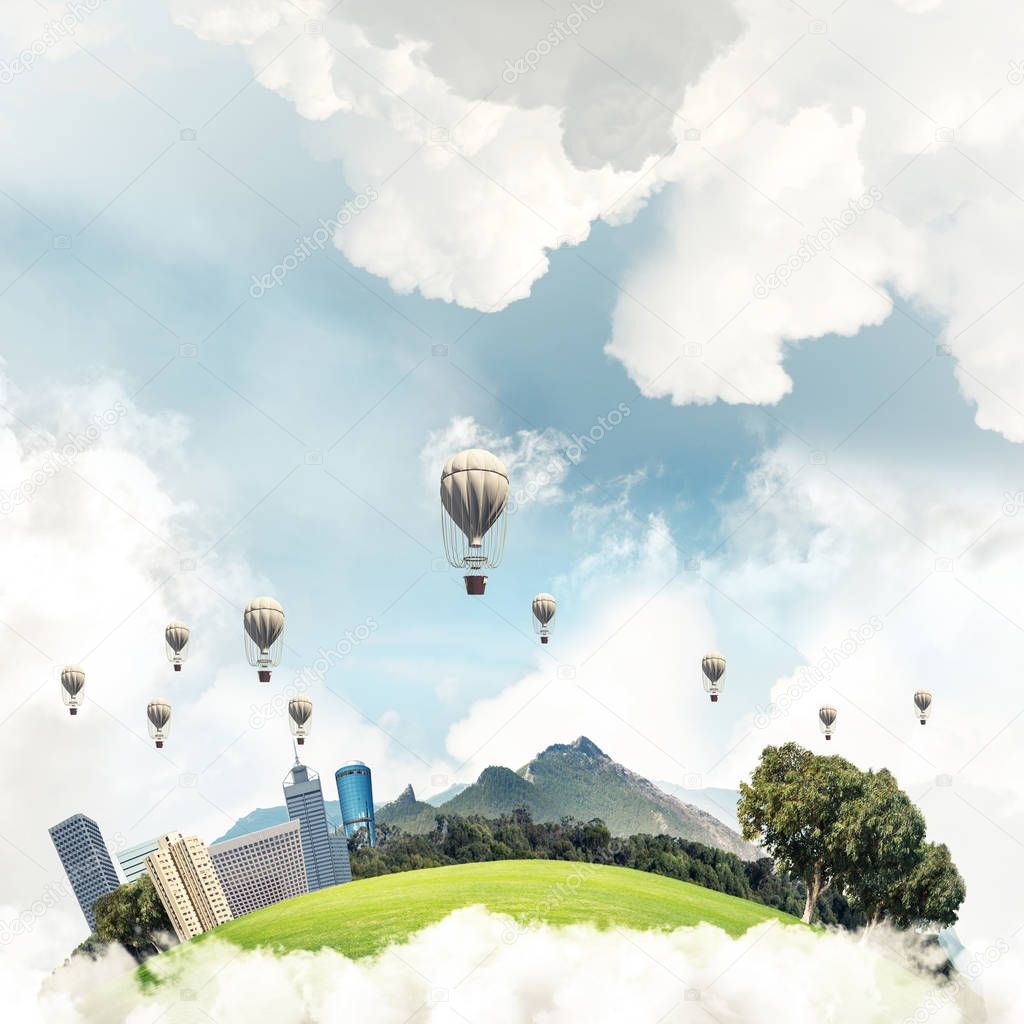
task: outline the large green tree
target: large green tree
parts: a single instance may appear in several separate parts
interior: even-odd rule
[[[135,881],[121,886],[96,900],[93,908],[96,921],[96,935],[105,943],[119,943],[140,961],[153,952],[162,952],[160,943],[173,928],[148,875],[144,874]]]
[[[966,896],[966,887],[963,879],[951,858],[946,844],[924,843],[920,860],[912,872],[897,883],[889,893],[881,908],[884,915],[898,927],[908,927],[934,925],[951,926],[957,922],[959,908]]]
[[[750,783],[741,783],[738,816],[744,839],[758,843],[771,855],[779,869],[802,880],[807,889],[802,921],[811,922],[819,895],[842,873],[844,865],[840,826],[844,808],[862,794],[864,776],[853,764],[838,756],[819,756],[793,742],[777,747],[765,747]]]
[[[923,816],[887,769],[863,773],[860,794],[841,807],[837,827],[833,863],[837,873],[841,874],[844,890],[852,906],[863,912],[871,929],[884,917],[893,892],[915,872],[924,855],[923,845],[926,828]]]

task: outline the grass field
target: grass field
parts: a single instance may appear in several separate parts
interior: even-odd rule
[[[215,936],[243,948],[270,947],[283,951],[333,948],[352,958],[368,956],[438,921],[455,909],[477,904],[524,921],[537,920],[557,925],[590,922],[602,928],[615,925],[639,929],[669,929],[709,922],[736,936],[766,919],[798,924],[795,918],[759,904],[653,874],[623,868],[555,861],[519,861],[468,864],[399,873],[358,881],[297,897],[222,925],[195,941]]]

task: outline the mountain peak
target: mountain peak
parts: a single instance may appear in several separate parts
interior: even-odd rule
[[[571,745],[571,747],[589,756],[603,759],[607,759],[607,756],[595,743],[585,736],[580,735]]]
[[[537,761],[549,754],[560,754],[571,751],[579,753],[587,757],[602,761],[612,760],[592,741],[587,737],[582,735],[570,744],[552,744],[533,760]]]
[[[415,803],[416,801],[415,793],[411,784],[408,784],[394,802],[398,804],[405,803]]]

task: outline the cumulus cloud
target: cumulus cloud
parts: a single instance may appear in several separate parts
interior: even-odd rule
[[[432,487],[436,485],[442,467],[453,454],[469,448],[483,448],[498,456],[508,469],[511,483],[510,508],[518,509],[532,502],[547,504],[565,500],[563,484],[574,464],[582,455],[576,455],[571,437],[553,428],[520,430],[511,435],[501,435],[480,424],[472,416],[452,417],[446,426],[429,433],[419,456],[424,478]]]
[[[739,33],[739,20],[728,0],[703,4],[700,12],[661,0],[626,5],[613,0],[525,8],[493,2],[477,5],[470,19],[456,2],[432,6],[316,3],[299,8],[280,0],[223,0],[216,4],[175,0],[176,19],[206,40],[243,45],[262,83],[293,102],[300,116],[322,123],[318,145],[340,161],[346,182],[356,189],[375,184],[381,196],[335,236],[336,245],[353,263],[387,279],[393,288],[484,310],[498,309],[529,294],[530,286],[546,271],[548,251],[585,240],[595,219],[621,217],[657,189],[663,179],[659,163],[682,129],[674,110],[701,72]],[[659,26],[658,33],[635,34],[637,18]],[[582,6],[593,12],[576,26]]]
[[[555,589],[566,612],[559,622],[555,645],[537,652],[535,668],[496,695],[477,701],[449,731],[446,742],[450,756],[463,764],[462,772],[468,779],[490,764],[519,765],[547,744],[585,733],[616,759],[655,778],[682,778],[711,762],[717,740],[710,732],[702,736],[690,727],[706,698],[697,686],[680,685],[680,666],[698,666],[715,628],[702,594],[695,585],[677,579],[680,568],[669,528],[658,515],[643,521],[615,503],[605,506],[587,506],[575,512],[583,535],[600,538],[569,576],[555,581]],[[691,682],[698,683],[695,667]]]
[[[159,974],[171,969],[160,988],[144,996],[116,976],[120,964],[80,965],[59,974],[36,995],[23,994],[20,1020],[30,1024],[87,1024],[114,1019],[131,1021],[209,1018],[225,1024],[270,1018],[285,1024],[350,1020],[353,1004],[366,1022],[397,1024],[416,1016],[435,1022],[466,1020],[511,1024],[620,1020],[624,1005],[636,1021],[743,1020],[831,1020],[837,1024],[928,1019],[944,1024],[980,1019],[978,1000],[966,986],[909,966],[899,946],[863,943],[846,934],[818,934],[798,926],[760,925],[736,939],[709,925],[663,933],[579,926],[524,926],[478,907],[464,909],[371,959],[353,962],[330,950],[276,956],[268,951],[244,952],[213,940],[202,944],[188,960],[151,963]],[[1009,1023],[1019,1005],[1019,993],[992,984],[988,1021]],[[980,980],[990,983],[1010,978],[1014,957],[1009,947],[988,952]]]
[[[1024,297],[1009,244],[1024,216],[1015,186],[1023,161],[1015,56],[1006,46],[1024,17],[1018,5],[1001,1],[985,18],[936,2],[872,0],[823,22],[769,0],[702,5],[699,23],[686,8],[656,0],[638,4],[603,3],[571,33],[557,28],[571,7],[478,5],[472,20],[438,6],[317,3],[304,12],[283,0],[176,0],[176,19],[206,40],[243,46],[262,84],[291,100],[301,116],[320,124],[319,153],[337,158],[351,188],[379,185],[380,199],[336,234],[336,244],[351,261],[387,279],[394,288],[490,311],[522,298],[547,269],[550,250],[585,240],[595,220],[628,221],[653,194],[667,187],[654,241],[627,272],[607,347],[647,395],[679,402],[776,403],[792,386],[784,367],[788,345],[832,334],[848,336],[897,314],[915,334],[937,319],[979,426],[1024,441],[1023,380],[1015,329]]]

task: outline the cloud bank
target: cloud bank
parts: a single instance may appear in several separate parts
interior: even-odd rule
[[[286,0],[175,0],[176,19],[203,39],[243,47],[261,84],[287,98],[311,125],[317,154],[337,160],[350,189],[379,188],[380,199],[334,237],[337,247],[354,263],[388,280],[392,288],[491,312],[525,296],[547,270],[550,251],[584,241],[596,221],[627,222],[655,194],[665,189],[654,235],[623,278],[606,351],[621,362],[644,394],[678,403],[776,403],[793,385],[784,367],[788,345],[834,333],[845,337],[899,315],[909,335],[950,351],[964,397],[977,406],[977,425],[1024,442],[1024,377],[1015,330],[1024,296],[1011,242],[1024,220],[1017,182],[1024,162],[1020,60],[1008,43],[1024,30],[1020,5],[996,0],[982,17],[954,4],[876,1],[837,8],[828,22],[772,0],[703,3],[698,21],[689,7],[652,0],[639,3],[561,4],[526,8],[480,3],[468,19],[453,5],[311,4],[300,9]]]
[[[709,924],[662,934],[618,929],[599,931],[590,926],[518,926],[512,919],[468,907],[369,960],[353,962],[330,950],[280,956],[207,942],[152,995],[142,996],[117,977],[124,963],[79,964],[45,984],[38,995],[22,994],[17,1019],[28,1024],[98,1024],[114,1019],[140,1024],[144,1021],[212,1019],[222,1024],[270,1019],[286,1024],[348,1021],[355,1005],[367,1024],[400,1024],[411,1019],[501,1024],[621,1021],[624,1006],[635,1022],[830,1020],[836,1024],[928,1020],[941,1024],[978,1020],[977,1000],[963,984],[951,985],[925,971],[905,968],[901,947],[865,944],[846,934],[818,934],[798,926],[760,925],[735,940]],[[1009,1022],[1022,1005],[1009,981],[1014,959],[1009,949],[990,951],[984,968],[972,973],[988,986],[990,1022]]]

